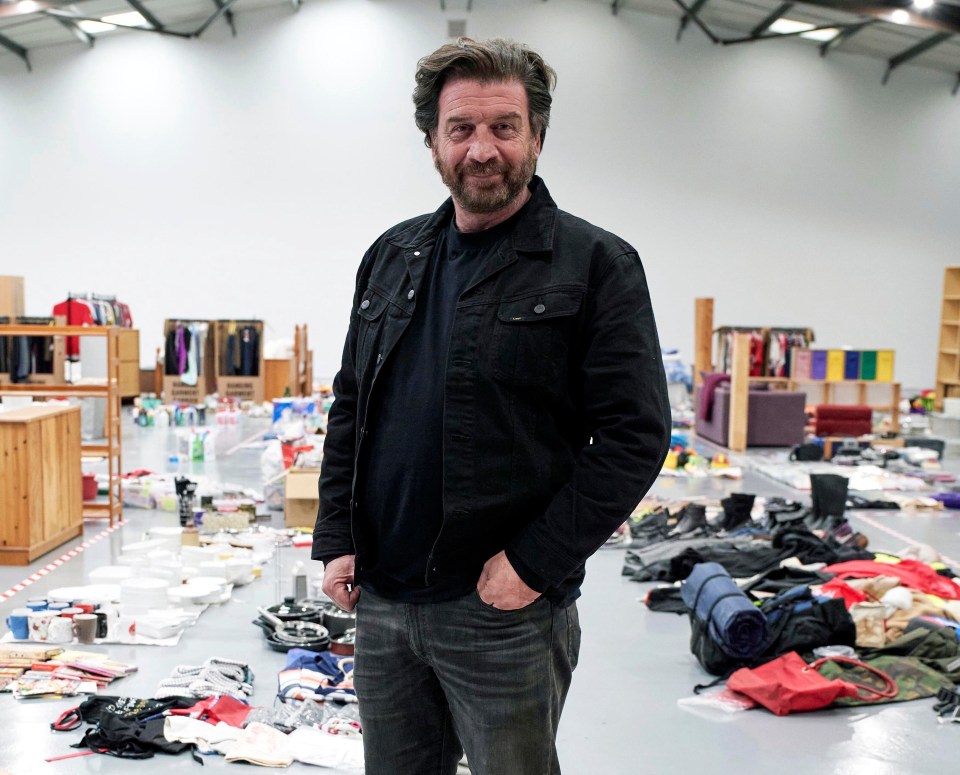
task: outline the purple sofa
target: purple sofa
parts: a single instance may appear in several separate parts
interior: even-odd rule
[[[747,446],[792,446],[803,442],[806,422],[805,407],[806,393],[764,389],[752,385],[748,397]],[[704,416],[702,403],[705,399],[702,385],[696,388],[696,435],[725,447],[728,446],[730,399],[729,383],[722,383],[715,386],[711,410],[708,416]]]

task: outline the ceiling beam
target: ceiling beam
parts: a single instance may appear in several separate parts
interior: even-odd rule
[[[794,2],[783,2],[778,8],[773,11],[750,32],[751,36],[759,36],[768,30],[771,25],[786,14],[793,6]]]
[[[61,16],[53,16],[57,21],[69,31],[82,43],[92,48],[94,44],[94,37],[79,27],[76,22]]]
[[[165,27],[154,14],[139,0],[126,0],[127,3],[136,11],[141,14],[147,23],[156,30],[161,30]]]
[[[223,14],[230,29],[233,37],[237,37],[237,33],[234,16],[230,8],[233,3],[226,0],[212,0],[218,9],[218,12]],[[199,30],[197,34],[198,38],[201,33]],[[204,25],[204,31],[207,25]]]
[[[182,32],[162,28],[155,28],[138,26],[114,25],[121,29],[184,38],[191,38],[196,36],[196,33]],[[48,9],[45,13],[47,16],[65,19],[75,22],[88,21],[103,23],[101,18],[67,13],[56,9]]]
[[[872,19],[841,29],[837,36],[828,41],[823,42],[820,47],[820,53],[821,57],[825,57],[830,51],[836,49],[855,35],[862,30],[876,23],[878,20]]]
[[[695,23],[713,43],[717,43],[719,40],[707,26],[702,21],[698,15],[699,11],[705,6],[708,0],[697,0],[689,7],[681,0],[673,0],[685,12],[681,19],[676,38],[678,43],[691,18]]]
[[[0,47],[5,48],[20,58],[25,64],[28,71],[32,71],[32,67],[28,55],[27,49],[19,44],[0,34]]]
[[[211,15],[195,32],[191,34],[191,37],[199,38],[209,27],[223,15],[227,13],[236,0],[215,0],[218,7],[216,12]]]
[[[921,55],[934,47],[939,45],[952,37],[951,33],[944,32],[933,35],[923,40],[902,52],[889,60],[887,69],[883,78],[883,84],[887,83],[893,70],[905,63]]]

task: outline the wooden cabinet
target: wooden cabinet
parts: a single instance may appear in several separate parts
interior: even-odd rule
[[[121,399],[140,395],[140,361],[139,330],[122,328],[118,330],[119,336],[119,386]]]
[[[294,365],[292,359],[264,359],[264,399],[268,401],[293,394],[292,376]]]
[[[948,397],[960,397],[960,266],[945,267],[936,376],[936,396],[935,405],[937,411],[943,411],[943,398]]]
[[[80,412],[79,407],[38,405],[0,413],[0,563],[4,565],[25,565],[81,533],[83,529]]]

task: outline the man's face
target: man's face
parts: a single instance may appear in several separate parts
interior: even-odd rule
[[[528,116],[528,100],[525,90],[518,80],[486,84],[470,80],[458,79],[446,83],[440,93],[438,126],[432,136],[432,153],[435,165],[457,204],[465,211],[477,214],[494,213],[506,207],[523,192],[535,172],[540,150],[540,138],[533,135]]]

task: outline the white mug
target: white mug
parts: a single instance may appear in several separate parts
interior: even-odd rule
[[[53,619],[58,618],[56,612],[52,612],[47,610],[31,611],[28,617],[29,627],[29,639],[35,641],[46,642],[48,638],[49,627]]]
[[[67,643],[73,641],[74,632],[73,623],[71,619],[63,617],[56,617],[49,623],[47,641],[53,643]]]

